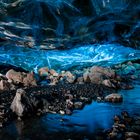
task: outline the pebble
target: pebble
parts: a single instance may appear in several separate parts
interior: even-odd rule
[[[111,102],[116,103],[124,101],[123,100],[123,98],[121,94],[113,93],[111,94],[106,96],[105,99],[106,102]]]
[[[83,105],[83,103],[81,102],[75,102],[74,105],[75,109],[82,109]]]
[[[66,113],[62,110],[61,110],[58,112],[62,115],[64,115]]]

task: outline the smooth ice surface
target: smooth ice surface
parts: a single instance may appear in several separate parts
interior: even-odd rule
[[[57,70],[73,69],[77,68],[77,69],[94,65],[97,64],[95,65],[111,66],[109,65],[120,63],[129,60],[139,59],[140,57],[140,50],[135,50],[131,48],[122,46],[117,44],[107,44],[105,45],[88,45],[77,47],[67,50],[52,50],[48,51],[40,50],[40,51],[32,49],[19,47],[12,46],[2,47],[0,49],[0,62],[3,63],[10,64],[21,67],[28,70],[33,70],[37,73],[37,69],[44,66],[48,66],[49,68],[53,68]]]

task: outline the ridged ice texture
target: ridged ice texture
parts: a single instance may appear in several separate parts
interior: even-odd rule
[[[140,46],[139,36],[140,30],[140,0],[78,0],[0,0],[0,45],[15,45],[27,47],[49,49],[62,48],[70,48],[77,44],[97,43],[106,42],[115,42],[120,43],[127,46],[136,47]]]
[[[140,58],[139,51],[130,48],[140,49],[140,1],[138,0],[75,0],[0,0],[0,63],[6,63],[21,67],[28,70],[32,70],[36,71],[39,67],[46,66],[59,70],[64,69],[70,69],[86,67],[96,64],[101,65],[109,65],[117,63]]]
[[[86,45],[78,47],[73,47],[73,49],[65,50],[52,50],[48,51],[42,50],[38,51],[33,49],[16,47],[11,46],[7,47],[1,47],[0,54],[0,62],[3,63],[10,64],[21,67],[28,70],[33,70],[36,72],[41,67],[48,66],[46,67],[57,69],[55,70],[60,70],[75,69],[75,68],[79,69],[85,67],[91,66],[96,64],[97,65],[108,66],[130,60],[139,59],[140,59],[140,50],[136,50],[131,48],[122,46],[117,44],[107,44],[105,45]]]

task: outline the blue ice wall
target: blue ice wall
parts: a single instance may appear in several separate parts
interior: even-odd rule
[[[79,68],[95,64],[103,65],[104,60],[108,65],[134,59],[139,59],[140,37],[140,1],[138,0],[75,0],[0,0],[0,63],[6,63],[22,67],[26,69],[32,70],[42,66],[47,66],[58,69],[63,69],[79,67]]]

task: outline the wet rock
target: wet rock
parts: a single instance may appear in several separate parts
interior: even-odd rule
[[[109,134],[109,138],[114,139],[117,137],[118,133],[113,131],[110,133]]]
[[[24,106],[21,101],[22,96],[26,93],[25,92],[23,89],[17,89],[16,95],[15,96],[12,102],[10,107],[13,112],[16,113],[16,114],[20,120],[20,116],[21,118],[23,116]]]
[[[80,100],[85,103],[89,103],[90,101],[90,99],[85,97],[80,96]]]
[[[65,111],[61,110],[58,112],[62,115],[66,114],[65,113]]]
[[[136,63],[133,64],[133,66],[137,69],[135,70],[140,70],[140,64]]]
[[[133,138],[126,138],[126,140],[136,140]]]
[[[4,80],[0,80],[0,90],[2,91],[6,90],[10,90],[10,83],[8,81]]]
[[[139,139],[140,138],[139,134],[138,134],[134,132],[126,132],[125,135],[126,138],[130,138]]]
[[[0,73],[0,80],[7,80],[6,76]]]
[[[77,79],[77,83],[80,84],[84,84],[84,78],[82,77],[78,77]]]
[[[108,87],[112,88],[116,88],[116,86],[112,83],[111,82],[109,79],[107,80],[103,80],[102,84]]]
[[[20,72],[16,72],[16,71],[12,69],[10,70],[6,73],[6,78],[7,78],[9,82],[20,83],[22,83],[23,79],[22,73]]]
[[[109,78],[114,78],[116,74],[115,75],[115,71],[110,68],[105,68],[97,66],[93,66],[92,68],[91,66],[90,72],[93,73],[99,73]]]
[[[67,99],[66,102],[66,106],[68,109],[73,108],[73,102],[69,99]]]
[[[136,120],[135,123],[136,125],[140,125],[140,120]]]
[[[97,102],[102,102],[102,100],[103,102],[102,97],[97,97],[96,101],[97,99]]]
[[[65,94],[65,98],[68,99],[72,100],[73,99],[73,95],[71,94],[67,94],[69,93]]]
[[[120,117],[116,115],[114,117],[114,121],[115,123],[119,123],[120,121]]]
[[[134,124],[135,125],[132,125],[131,129],[133,130],[131,131],[140,132],[140,125],[138,125]]]
[[[111,102],[116,103],[124,101],[123,100],[123,98],[121,94],[118,94],[114,93],[109,95],[108,94],[105,98],[106,103],[107,102]]]
[[[122,72],[123,72],[124,75],[130,75],[135,73],[136,72],[136,68],[134,66],[130,65],[129,65],[125,67]]]
[[[84,82],[91,82],[90,78],[89,77],[89,72],[85,72],[83,75]]]
[[[24,86],[36,86],[37,85],[36,80],[34,77],[34,73],[32,71],[31,73],[27,73],[26,77],[23,78],[23,82]]]
[[[65,111],[67,115],[71,115],[72,113],[72,111],[68,109],[65,110],[67,111]]]
[[[9,82],[14,82],[12,83],[17,84],[21,83],[25,86],[36,86],[37,84],[36,83],[36,79],[34,78],[34,74],[32,71],[31,73],[17,72],[14,70],[13,69],[9,70],[6,74],[6,76]]]
[[[47,67],[43,67],[38,70],[39,76],[48,76],[49,68]]]
[[[74,82],[76,78],[72,73],[68,71],[68,72],[65,73],[66,78],[67,76],[66,80],[70,83],[74,83]]]
[[[74,108],[77,109],[82,109],[83,107],[83,103],[81,102],[75,102],[74,104]]]
[[[100,73],[89,73],[89,77],[91,82],[97,84],[101,84],[103,80],[102,74]]]
[[[121,83],[120,85],[121,89],[127,90],[135,88],[131,85],[127,84],[124,83]]]
[[[58,73],[53,69],[52,69],[48,71],[50,72],[49,73],[54,76],[54,75]]]

